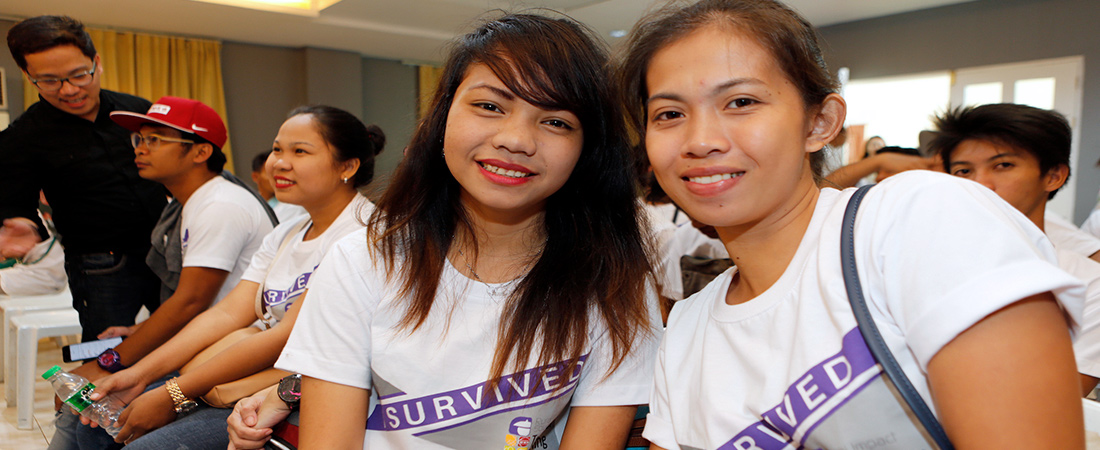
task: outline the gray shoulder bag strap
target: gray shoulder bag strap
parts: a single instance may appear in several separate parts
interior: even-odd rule
[[[844,214],[841,235],[841,262],[846,291],[861,334],[875,360],[882,366],[884,371],[912,412],[918,419],[928,434],[939,448],[945,450],[953,450],[954,448],[939,422],[905,374],[885,343],[874,322],[865,301],[856,266],[854,247],[854,226],[856,214],[864,196],[873,185],[867,185],[858,189],[849,201]]]

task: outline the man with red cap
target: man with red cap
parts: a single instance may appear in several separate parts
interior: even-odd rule
[[[153,248],[146,261],[162,281],[162,303],[145,322],[129,327],[110,327],[99,338],[121,335],[130,336],[116,347],[103,352],[96,361],[87,363],[78,370],[92,381],[132,365],[172,337],[192,319],[235,287],[264,238],[277,222],[263,200],[230,175],[221,173],[227,157],[220,150],[227,140],[226,129],[222,119],[212,108],[195,100],[166,96],[154,103],[145,114],[123,111],[111,112],[111,120],[131,131],[135,163],[140,177],[163,184],[173,197],[153,232]],[[107,434],[98,429],[78,427],[75,416],[59,418],[54,448],[68,448],[61,442],[101,440],[108,446],[112,443]],[[79,437],[66,436],[73,432],[80,433]]]

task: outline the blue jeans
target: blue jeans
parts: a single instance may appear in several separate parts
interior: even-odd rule
[[[55,424],[55,433],[50,442],[49,450],[113,450],[122,448],[123,444],[115,443],[113,438],[100,427],[93,428],[89,426],[81,424],[79,417],[73,410],[65,404],[56,415]],[[145,392],[162,387],[166,381],[179,375],[178,372],[173,372],[145,387]],[[228,447],[228,442],[222,448]],[[222,430],[227,432],[224,425]]]
[[[233,410],[229,408],[215,408],[206,405],[199,399],[199,407],[190,413],[133,441],[124,448],[128,450],[161,450],[165,449],[178,450],[222,450],[228,448],[229,440],[226,421]]]
[[[82,342],[96,340],[96,336],[110,326],[133,326],[135,317],[143,304],[152,313],[159,305],[160,279],[145,265],[145,255],[118,253],[92,253],[84,254],[66,255],[65,266],[73,299],[73,306],[78,311],[82,330]]]

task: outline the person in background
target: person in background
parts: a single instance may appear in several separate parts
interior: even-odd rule
[[[870,175],[875,174],[874,182],[880,182],[890,176],[909,170],[934,170],[937,164],[934,159],[922,157],[917,150],[899,147],[880,147],[875,153],[856,162],[839,168],[825,177],[830,186],[844,188],[856,186],[862,180]]]
[[[110,326],[131,326],[142,305],[153,311],[158,307],[159,279],[144,263],[150,247],[149,237],[167,201],[163,185],[139,177],[128,130],[109,120],[110,111],[145,112],[151,103],[137,97],[100,88],[104,65],[82,23],[66,16],[39,16],[20,21],[7,32],[7,44],[16,63],[39,92],[39,99],[12,123],[0,140],[0,173],[5,185],[0,191],[0,258],[22,258],[34,246],[50,238],[36,213],[40,189],[53,207],[56,227],[64,238],[65,264],[74,307],[79,313],[83,341],[91,341]]]
[[[310,214],[280,225],[265,240],[242,279],[225,299],[193,320],[171,340],[133,366],[100,381],[92,399],[114,392],[129,404],[119,419],[121,429],[116,441],[127,443],[126,449],[227,448],[226,418],[232,410],[199,405],[198,398],[215,386],[248,376],[272,366],[290,333],[317,265],[334,243],[342,237],[363,228],[363,219],[374,207],[358,190],[372,182],[375,156],[381,151],[385,140],[370,131],[353,114],[328,106],[305,106],[292,111],[274,139],[272,155],[267,159],[267,169],[273,177],[276,196],[285,202],[302,205]],[[181,367],[199,352],[233,331],[249,326],[257,319],[255,301],[257,294],[275,321],[274,326],[245,338],[183,376],[170,378],[162,389],[157,382]],[[310,300],[327,303],[323,296]]]
[[[258,154],[252,159],[252,169],[251,178],[255,184],[259,193],[268,203],[278,218],[281,223],[292,221],[296,217],[308,214],[306,210],[298,205],[280,202],[276,196],[271,176],[265,168],[269,156],[271,152],[271,150]]]
[[[693,218],[714,227],[736,265],[672,310],[660,349],[645,431],[654,448],[847,448],[887,440],[892,448],[928,448],[929,439],[889,385],[863,340],[848,298],[841,263],[841,231],[846,208],[856,189],[840,190],[819,186],[825,148],[842,128],[847,108],[822,57],[816,32],[805,19],[777,0],[705,0],[690,4],[674,3],[649,15],[632,29],[618,73],[629,115],[646,148],[654,173],[665,192]],[[1033,224],[983,186],[933,171],[917,170],[890,177],[867,192],[855,221],[852,252],[870,314],[893,356],[958,448],[1084,448],[1084,427],[1070,331],[1079,325],[1084,285],[1053,265],[1053,250]]]
[[[59,238],[48,213],[42,210],[49,207],[43,203],[40,207],[39,217],[50,233],[50,238],[36,245],[19,260],[7,267],[0,266],[0,296],[22,296],[51,294],[64,290],[67,285],[67,277],[64,270],[64,250],[59,242]]]
[[[224,122],[212,108],[195,100],[166,96],[154,103],[145,114],[130,112],[113,112],[111,119],[130,131],[135,164],[141,177],[163,184],[173,196],[169,209],[178,208],[179,216],[163,220],[158,230],[172,230],[161,236],[166,241],[178,239],[180,244],[179,254],[166,253],[166,259],[177,261],[180,265],[177,288],[145,322],[126,330],[108,329],[105,334],[130,336],[116,347],[103,352],[97,360],[86,363],[76,371],[97,384],[105,377],[133,365],[166,342],[195,317],[228,294],[241,278],[254,254],[274,225],[263,202],[246,189],[220,176],[227,157],[220,151],[228,139]],[[108,448],[112,443],[106,432],[78,426],[76,417],[69,408],[62,408],[51,448]]]
[[[1065,185],[1070,175],[1071,128],[1065,118],[1055,112],[1017,104],[988,104],[975,107],[955,108],[934,119],[938,132],[930,147],[942,157],[944,169],[950,174],[972,180],[992,190],[1032,221],[1040,230],[1049,229],[1051,212],[1046,211],[1046,204]],[[1083,395],[1092,391],[1100,378],[1100,264],[1052,239],[1058,254],[1058,266],[1088,284],[1082,331],[1076,336],[1074,347]]]

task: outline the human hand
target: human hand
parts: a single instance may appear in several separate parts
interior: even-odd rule
[[[275,385],[250,397],[243,399],[236,404],[233,412],[227,420],[227,427],[230,438],[229,450],[259,449],[269,440],[273,427],[289,415],[290,409],[278,396]]]
[[[144,393],[133,401],[121,414],[116,423],[120,428],[119,434],[115,438],[115,442],[127,444],[150,432],[170,423],[176,419],[175,404],[166,388],[157,388]]]
[[[144,322],[140,322],[131,326],[111,326],[96,336],[99,339],[106,339],[116,337],[132,336],[139,329]]]
[[[96,387],[89,396],[92,401],[96,401],[108,395],[112,395],[124,404],[129,404],[137,398],[145,389],[147,384],[143,379],[139,371],[133,368],[129,368],[107,376],[94,383]],[[95,423],[86,418],[81,416],[80,420],[84,424],[96,427]]]
[[[71,371],[71,373],[82,376],[98,386],[98,381],[103,378],[104,378],[112,374],[100,368],[97,362],[93,360],[85,363],[79,367]],[[61,399],[55,396],[55,411],[60,410],[63,403]]]
[[[41,240],[35,225],[31,220],[21,217],[5,219],[0,227],[0,258],[22,258]]]

